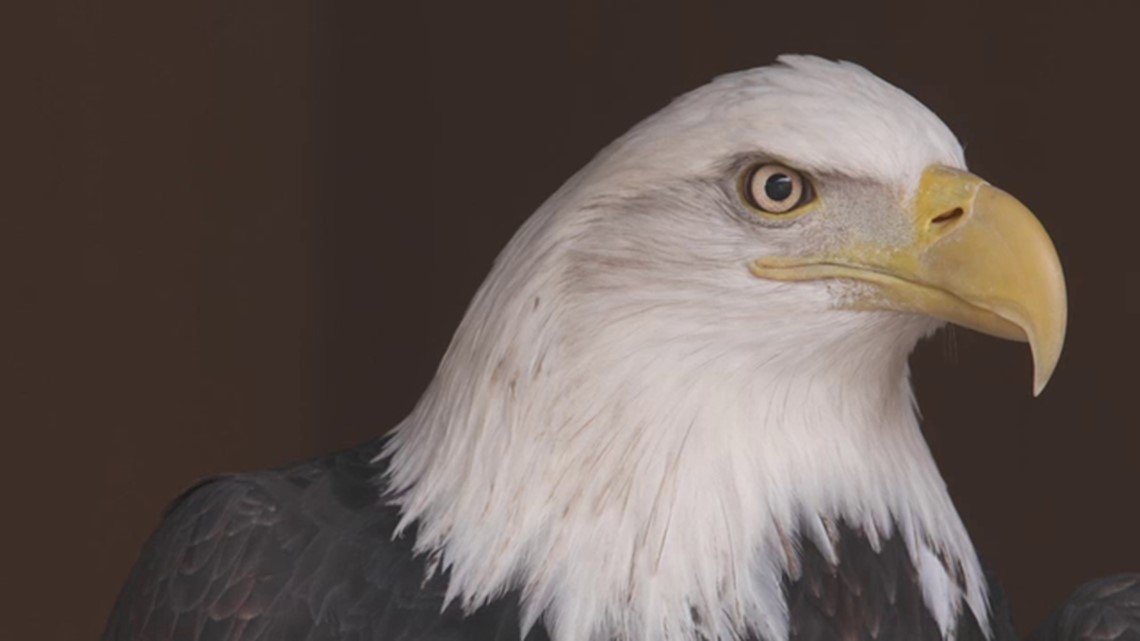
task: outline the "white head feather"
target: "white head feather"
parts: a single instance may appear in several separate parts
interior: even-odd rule
[[[842,311],[834,305],[848,284],[774,283],[750,275],[748,262],[795,239],[788,231],[752,228],[733,212],[734,193],[721,180],[734,161],[759,154],[807,170],[881,186],[900,199],[909,197],[926,165],[964,166],[961,148],[944,124],[917,101],[856,65],[787,55],[777,65],[724,76],[676,100],[605,149],[540,208],[508,244],[472,303],[432,383],[385,451],[404,526],[419,522],[416,547],[450,572],[449,596],[471,610],[511,589],[521,589],[526,628],[542,617],[556,641],[730,638],[749,632],[774,640],[787,638],[788,625],[781,580],[796,561],[788,539],[802,533],[832,555],[826,524],[841,518],[876,541],[895,532],[903,537],[921,575],[925,601],[947,636],[965,603],[988,629],[985,588],[977,558],[919,430],[908,377],[907,355],[939,323],[909,314]],[[949,579],[935,558],[948,558],[964,568],[964,588]]]

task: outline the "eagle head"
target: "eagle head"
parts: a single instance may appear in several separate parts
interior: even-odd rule
[[[448,575],[449,597],[470,611],[512,589],[521,594],[524,630],[541,618],[557,641],[603,639],[787,638],[783,583],[798,572],[799,541],[809,541],[830,559],[839,521],[876,543],[900,536],[920,574],[924,601],[947,635],[965,607],[986,626],[986,589],[977,557],[920,432],[906,360],[917,341],[946,322],[1029,343],[1036,363],[1034,389],[1039,393],[1057,364],[1065,331],[1065,290],[1057,254],[1040,224],[1020,202],[967,171],[961,146],[940,119],[908,95],[854,64],[786,55],[775,65],[723,76],[677,99],[608,146],[546,201],[506,246],[474,299],[425,395],[388,444],[391,484],[405,524],[417,523],[416,548]]]

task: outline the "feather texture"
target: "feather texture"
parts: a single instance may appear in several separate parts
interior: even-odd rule
[[[514,641],[522,639],[518,592],[507,592],[469,614],[445,605],[446,574],[427,580],[427,558],[413,556],[414,525],[401,536],[393,536],[399,517],[396,509],[381,500],[386,491],[384,466],[368,463],[379,449],[379,441],[290,468],[215,478],[198,484],[177,499],[144,550],[119,599],[104,636],[107,641],[271,641],[299,639],[311,641]],[[876,551],[859,531],[840,523],[833,528],[832,562],[806,538],[792,544],[803,571],[782,581],[790,613],[789,639],[808,641],[933,638],[939,628],[922,603],[918,575],[900,538],[888,536]],[[981,638],[976,622],[966,613],[960,626],[959,641],[974,641]],[[545,625],[533,625],[524,641],[549,641]],[[1000,602],[994,610],[999,624],[1007,616]],[[1096,610],[1083,603],[1086,614]]]

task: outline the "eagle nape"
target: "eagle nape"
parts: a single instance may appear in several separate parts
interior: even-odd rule
[[[941,120],[913,98],[854,64],[785,55],[774,65],[722,76],[674,101],[612,143],[546,201],[507,244],[468,309],[433,379],[412,412],[385,437],[293,467],[218,477],[197,485],[175,501],[140,554],[109,619],[105,640],[425,640],[680,641],[971,640],[1016,638],[1002,589],[982,565],[921,432],[907,360],[916,343],[947,323],[1030,344],[1035,366],[1033,393],[1040,393],[1060,361],[1068,305],[1061,262],[1042,224],[1018,200],[967,171],[961,145]],[[1038,641],[1140,640],[1140,575],[1122,575],[1090,583],[1079,590],[1030,637]]]

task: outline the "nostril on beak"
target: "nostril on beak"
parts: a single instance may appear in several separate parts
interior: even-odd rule
[[[964,215],[964,210],[960,206],[943,213],[931,220],[931,224],[937,224],[948,223],[958,219],[959,218]]]

